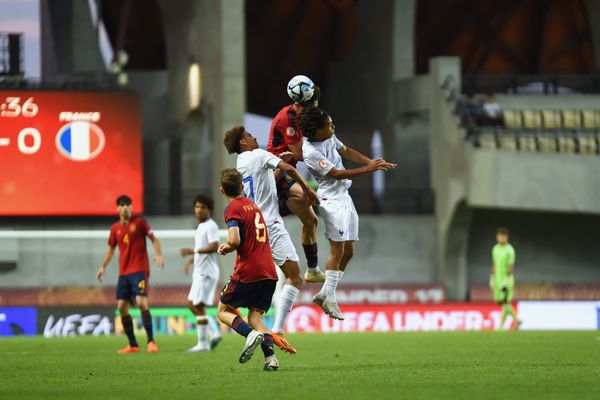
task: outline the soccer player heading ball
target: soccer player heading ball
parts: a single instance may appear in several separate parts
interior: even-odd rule
[[[270,129],[267,147],[267,151],[278,157],[283,158],[293,167],[303,159],[302,154],[303,136],[296,124],[296,115],[304,109],[318,106],[320,95],[320,88],[313,83],[311,79],[303,75],[297,75],[290,80],[287,86],[287,92],[293,103],[282,108],[274,118]],[[317,229],[318,219],[310,202],[306,201],[302,188],[296,180],[288,174],[277,170],[275,176],[280,215],[284,217],[293,213],[302,221],[301,242],[307,262],[307,270],[304,276],[304,280],[309,283],[323,282],[325,277],[318,264]]]

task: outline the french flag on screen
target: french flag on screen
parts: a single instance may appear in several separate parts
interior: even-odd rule
[[[77,161],[85,161],[93,159],[100,154],[103,149],[105,141],[104,132],[96,125],[89,122],[72,122],[62,127],[59,131],[56,137],[56,146],[60,153],[67,158]]]

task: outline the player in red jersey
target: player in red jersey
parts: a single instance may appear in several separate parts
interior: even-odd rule
[[[125,195],[121,195],[116,200],[119,222],[112,225],[108,242],[108,248],[96,276],[98,280],[102,281],[105,271],[115,252],[115,247],[119,247],[119,277],[116,290],[117,305],[120,313],[123,327],[130,344],[117,352],[121,354],[139,352],[139,347],[134,334],[133,322],[129,310],[130,305],[137,305],[141,311],[142,321],[147,334],[147,352],[159,352],[153,337],[152,321],[147,298],[149,270],[149,263],[146,245],[146,236],[150,239],[155,251],[155,262],[161,269],[164,265],[160,243],[153,233],[149,224],[142,217],[132,217],[132,199]]]
[[[294,213],[302,222],[301,237],[301,242],[307,261],[308,269],[304,275],[304,280],[309,283],[324,282],[325,276],[318,266],[317,229],[318,219],[310,203],[306,199],[300,186],[292,178],[285,174],[277,173],[276,178],[281,217]],[[281,109],[272,121],[267,147],[267,151],[281,158],[287,152],[292,152],[293,158],[287,162],[295,167],[298,161],[302,160],[302,153],[303,135],[296,126],[296,115],[305,108],[317,107],[320,96],[320,88],[315,85],[312,97],[303,102],[295,102]]]
[[[228,241],[218,247],[218,253],[224,255],[237,250],[237,255],[233,273],[229,281],[222,290],[217,312],[219,320],[247,339],[239,359],[239,363],[245,363],[250,359],[256,348],[260,345],[265,356],[264,371],[276,371],[279,365],[274,352],[272,336],[268,333],[262,319],[264,314],[269,309],[278,278],[272,258],[265,220],[258,206],[243,195],[242,175],[234,168],[225,168],[220,173],[221,192],[227,200],[229,204],[225,211],[225,219],[228,229]],[[235,310],[240,307],[248,308],[248,324],[241,318]]]

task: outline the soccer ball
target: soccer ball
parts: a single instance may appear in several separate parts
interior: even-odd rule
[[[307,101],[311,99],[314,93],[314,84],[312,80],[306,76],[302,75],[296,75],[288,82],[287,89],[288,94],[291,100],[295,102],[303,102]]]

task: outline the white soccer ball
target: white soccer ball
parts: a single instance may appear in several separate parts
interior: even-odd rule
[[[311,99],[314,93],[314,88],[315,86],[312,80],[306,76],[302,75],[296,75],[288,82],[287,89],[288,94],[291,100],[295,102],[303,102],[307,101]]]

